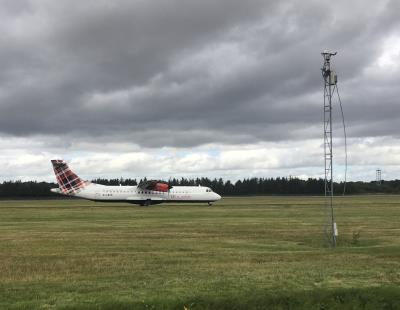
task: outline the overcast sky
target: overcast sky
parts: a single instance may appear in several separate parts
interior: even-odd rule
[[[380,168],[384,179],[400,178],[400,65],[400,1],[364,1],[170,0],[88,0],[84,1],[58,0],[0,0],[0,180],[54,180],[50,159],[61,158],[67,160],[75,172],[85,178],[108,177],[157,178],[209,176],[234,180],[245,177],[273,177],[280,176],[323,177],[323,82],[320,69],[323,61],[320,52],[327,48],[338,52],[331,62],[339,77],[339,89],[345,110],[349,149],[349,180],[374,180],[376,168]],[[335,142],[334,156],[336,179],[343,178],[343,135],[338,104],[334,102]]]

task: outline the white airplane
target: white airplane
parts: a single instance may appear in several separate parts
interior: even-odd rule
[[[221,199],[221,196],[214,192],[209,187],[195,186],[171,186],[167,183],[162,181],[152,180],[144,182],[136,186],[108,186],[93,183],[89,181],[85,181],[80,178],[70,169],[65,161],[61,160],[51,160],[59,188],[50,189],[51,191],[57,193],[65,195],[78,197],[95,201],[110,202],[126,202],[148,206],[149,205],[167,202],[204,202],[210,205],[214,202]]]

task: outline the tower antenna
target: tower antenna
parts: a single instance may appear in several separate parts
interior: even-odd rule
[[[327,217],[327,221],[325,229],[325,232],[331,245],[334,247],[336,246],[337,228],[334,217],[333,198],[333,155],[332,132],[332,96],[335,89],[335,85],[337,84],[337,75],[331,68],[331,57],[336,55],[338,52],[331,52],[326,50],[320,54],[324,57],[324,64],[322,69],[322,76],[324,80],[324,154],[325,176],[324,183],[325,205],[325,210]]]
[[[381,185],[382,181],[382,173],[381,169],[377,169],[376,172],[376,183],[377,185]]]

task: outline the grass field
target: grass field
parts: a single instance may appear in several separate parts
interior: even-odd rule
[[[211,207],[204,205],[163,205],[142,207],[126,204],[106,204],[77,200],[55,201],[0,201],[0,309],[183,309],[301,309],[400,309],[400,196],[361,196],[336,199],[336,216],[339,230],[338,247],[334,249],[327,247],[323,231],[324,220],[323,199],[319,197],[268,197],[226,198]]]

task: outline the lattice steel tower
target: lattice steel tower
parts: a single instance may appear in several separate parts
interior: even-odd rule
[[[382,181],[381,174],[382,173],[381,169],[377,169],[376,172],[376,183],[377,185],[381,185]]]
[[[324,151],[325,173],[324,191],[325,193],[325,209],[327,220],[325,231],[329,241],[334,248],[336,245],[336,239],[337,233],[336,224],[334,220],[333,197],[333,155],[332,132],[332,97],[337,81],[337,76],[333,70],[331,70],[331,57],[337,54],[325,50],[325,51],[321,53],[324,59],[324,64],[322,69],[322,74],[324,81]]]

